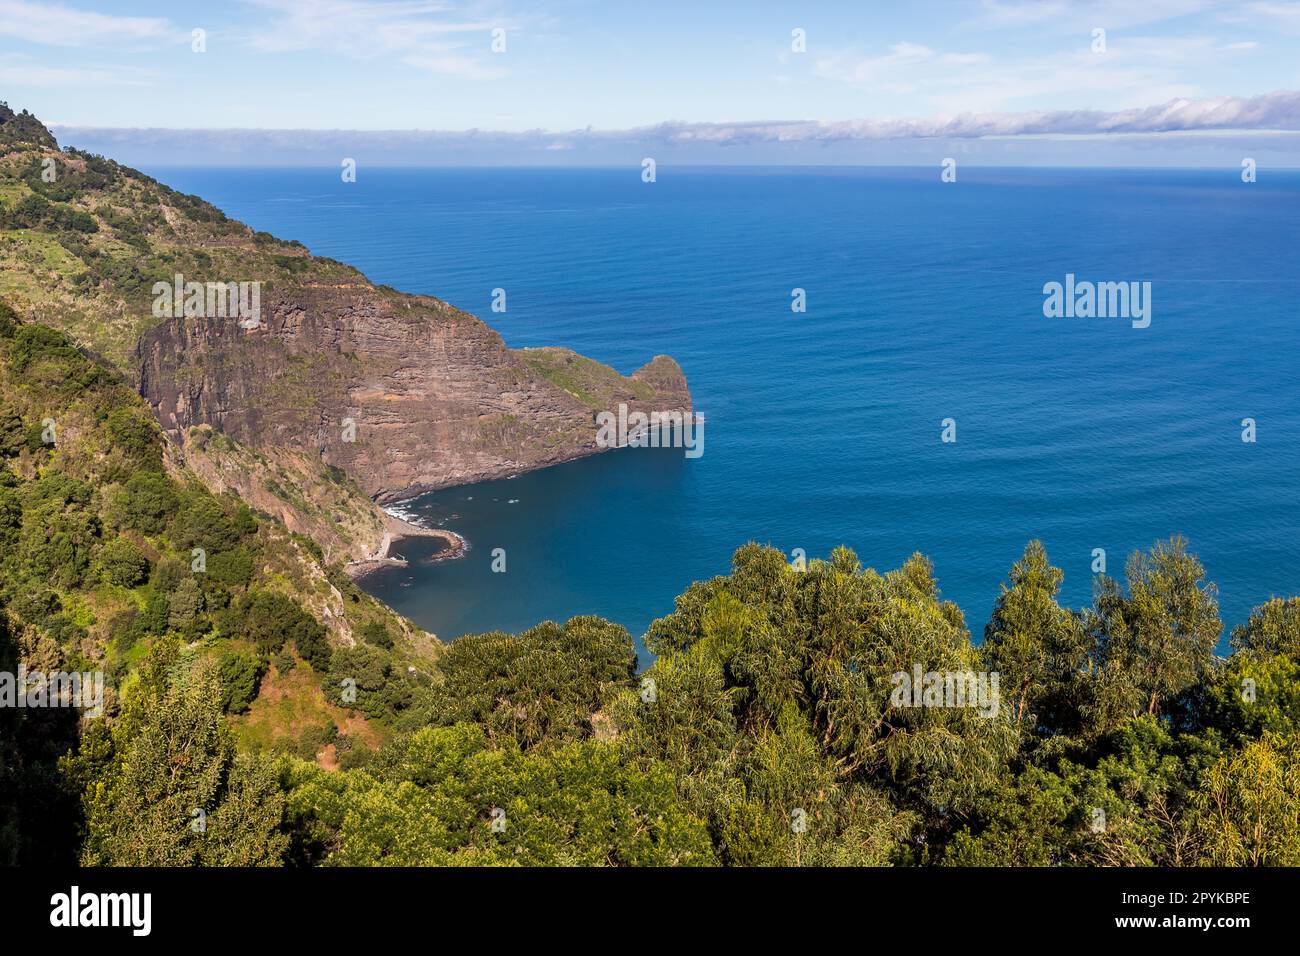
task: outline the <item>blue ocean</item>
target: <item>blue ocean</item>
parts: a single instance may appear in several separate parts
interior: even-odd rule
[[[945,597],[958,603],[978,640],[1009,566],[1035,537],[1065,572],[1062,602],[1081,607],[1092,599],[1094,549],[1104,549],[1109,573],[1121,576],[1129,552],[1183,534],[1217,586],[1228,628],[1269,597],[1300,592],[1300,216],[1300,173],[1261,172],[1258,183],[1242,184],[1239,170],[960,169],[958,183],[942,183],[937,168],[659,168],[656,183],[642,183],[639,165],[623,169],[361,169],[355,183],[342,183],[338,169],[150,169],[167,184],[211,200],[233,217],[360,268],[375,282],[441,297],[486,319],[514,346],[565,345],[629,373],[660,352],[679,360],[706,421],[704,455],[691,461],[678,450],[625,449],[516,478],[438,492],[408,504],[420,520],[458,530],[472,546],[463,560],[432,562],[426,542],[402,542],[411,566],[370,576],[364,587],[442,638],[583,614],[605,615],[640,635],[692,581],[727,572],[733,550],[750,539],[819,558],[841,543],[883,572],[918,551],[932,558]],[[1071,274],[1080,282],[1150,282],[1151,325],[1136,329],[1128,318],[1045,318],[1043,286]],[[508,312],[491,313],[492,289],[507,289]],[[507,573],[492,573],[492,549],[506,549]],[[806,312],[791,311],[793,289],[804,289]],[[1243,419],[1255,420],[1255,442],[1243,441]],[[955,442],[941,441],[945,418],[955,422]]]

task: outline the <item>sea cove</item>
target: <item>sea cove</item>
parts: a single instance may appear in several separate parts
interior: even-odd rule
[[[878,570],[897,567],[915,550],[932,557],[944,596],[959,603],[977,640],[1008,567],[1035,536],[1065,572],[1062,602],[1077,607],[1092,599],[1094,549],[1106,550],[1109,574],[1121,574],[1127,553],[1179,532],[1205,563],[1230,627],[1270,595],[1291,593],[1300,571],[1300,524],[1293,505],[1300,487],[1300,396],[1294,388],[1298,281],[1290,253],[1300,241],[1300,175],[1277,171],[1247,187],[1236,171],[963,169],[959,183],[943,184],[935,169],[674,169],[662,163],[652,185],[631,170],[370,170],[348,185],[332,170],[152,170],[174,186],[209,197],[233,216],[361,268],[375,281],[437,295],[490,321],[512,347],[565,345],[628,373],[659,352],[679,360],[710,433],[704,455],[687,461],[679,449],[626,448],[515,478],[440,491],[406,504],[416,518],[460,532],[470,545],[463,559],[428,563],[433,544],[404,540],[395,547],[411,564],[370,574],[363,585],[442,638],[594,612],[640,632],[691,582],[726,572],[733,550],[750,538],[816,558],[845,543]],[[1045,319],[1042,287],[1069,274],[1095,281],[1150,281],[1160,301],[1160,317],[1140,332],[1127,321]],[[508,289],[508,312],[490,311],[494,288]],[[1240,422],[1258,421],[1258,442],[1242,443]],[[806,289],[806,313],[791,313],[793,288]],[[505,548],[508,571],[492,572],[492,549]],[[940,441],[945,418],[958,423],[956,443]]]

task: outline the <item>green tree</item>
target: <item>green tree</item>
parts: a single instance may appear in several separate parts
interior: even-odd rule
[[[589,740],[565,744],[550,751],[522,752],[510,738],[491,748],[481,726],[461,724],[443,728],[426,728],[404,737],[383,751],[369,770],[326,773],[300,762],[289,771],[289,819],[299,841],[294,854],[333,865],[676,865],[709,864],[716,861],[704,821],[688,809],[677,794],[671,774],[662,766],[637,767],[626,761],[615,744]]]
[[[356,693],[355,706],[370,718],[381,718],[389,712],[384,692],[393,676],[390,658],[382,650],[363,644],[349,648],[340,648],[333,651],[331,659],[328,694],[338,703],[342,681],[348,680]]]
[[[1300,866],[1300,738],[1269,735],[1219,760],[1209,771],[1196,799],[1197,823],[1206,844],[1204,863],[1220,866]]]
[[[279,831],[285,801],[271,772],[251,757],[236,757],[233,735],[222,717],[220,678],[215,664],[203,658],[177,673],[175,657],[160,656],[133,687],[124,691],[126,716],[112,731],[112,754],[86,788],[87,838],[82,862],[89,865],[146,866],[185,865],[276,865],[288,841]]]
[[[163,530],[177,505],[177,498],[173,484],[163,473],[151,471],[141,471],[131,476],[124,485],[125,500],[124,519],[127,526],[145,534],[157,534]]]
[[[184,633],[192,632],[198,622],[198,618],[203,609],[203,596],[194,578],[190,576],[182,579],[169,599],[169,608],[168,625],[171,629]]]
[[[1300,662],[1290,656],[1248,652],[1235,654],[1211,679],[1199,704],[1198,717],[1203,724],[1219,732],[1236,745],[1270,734],[1300,737]]]
[[[1010,572],[1010,585],[1003,584],[990,621],[986,627],[982,654],[990,669],[1000,673],[1003,692],[1007,694],[1016,724],[1042,725],[1055,730],[1067,729],[1078,711],[1081,675],[1086,661],[1085,637],[1078,617],[1056,603],[1064,572],[1050,565],[1046,551],[1040,541],[1031,541]]]
[[[1300,662],[1300,597],[1285,599],[1275,598],[1254,609],[1246,623],[1233,629],[1230,641],[1233,648],[1266,655],[1285,654]]]
[[[218,501],[205,493],[191,493],[186,498],[180,511],[171,522],[170,533],[178,547],[186,551],[196,547],[202,548],[209,552],[221,552],[235,547],[242,536],[248,532],[238,519],[228,515]]]
[[[326,629],[290,599],[276,592],[253,591],[241,598],[233,607],[227,621],[227,629],[232,635],[253,641],[264,656],[270,656],[278,652],[287,642],[291,642],[314,669],[323,672],[328,669],[331,650],[326,639]]]
[[[210,581],[228,587],[247,587],[252,577],[254,565],[252,553],[245,547],[239,547],[229,550],[209,555],[207,561],[207,573]]]
[[[493,741],[511,737],[523,748],[581,739],[592,734],[592,716],[608,702],[614,690],[629,683],[634,673],[637,656],[626,629],[595,617],[574,617],[563,625],[548,621],[516,636],[497,632],[458,638],[440,657],[436,666],[443,680],[432,689],[426,718],[445,727],[465,720],[482,723]]]
[[[1204,581],[1204,567],[1187,550],[1182,538],[1159,543],[1148,553],[1136,552],[1125,568],[1129,594],[1123,594],[1113,579],[1102,578],[1093,607],[1085,618],[1092,642],[1095,670],[1091,680],[1095,703],[1089,708],[1095,725],[1102,730],[1112,729],[1124,719],[1144,713],[1155,715],[1165,713],[1177,697],[1190,689],[1208,673],[1214,649],[1222,629],[1214,585]]]
[[[261,679],[267,667],[258,657],[245,652],[231,651],[222,654],[218,659],[218,670],[222,686],[221,704],[224,712],[234,714],[246,713],[252,702],[257,696]]]
[[[134,588],[148,580],[150,569],[149,559],[136,544],[127,538],[119,537],[106,543],[100,550],[98,559],[103,570],[104,576],[110,583],[129,588]]]

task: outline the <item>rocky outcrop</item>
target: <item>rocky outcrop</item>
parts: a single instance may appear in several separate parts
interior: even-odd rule
[[[348,473],[366,493],[379,500],[395,500],[440,487],[513,474],[597,452],[595,412],[624,400],[632,410],[691,410],[685,377],[673,360],[661,355],[629,378],[577,355],[586,374],[582,386],[568,387],[558,355],[574,356],[566,350],[510,351],[496,332],[473,316],[434,298],[409,296],[359,283],[346,286],[308,282],[263,292],[261,322],[246,329],[235,319],[171,318],[145,333],[138,348],[141,388],[165,429],[178,436],[194,425],[208,424],[262,451],[276,447],[310,453]]]

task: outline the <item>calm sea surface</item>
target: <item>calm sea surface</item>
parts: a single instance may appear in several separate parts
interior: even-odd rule
[[[402,544],[413,566],[372,576],[365,587],[443,638],[589,613],[617,620],[638,636],[691,581],[727,571],[733,549],[750,539],[820,557],[842,542],[879,570],[894,568],[915,550],[932,557],[944,595],[960,604],[978,638],[1008,567],[1035,536],[1066,573],[1063,600],[1076,607],[1090,600],[1092,549],[1105,548],[1111,573],[1121,572],[1127,554],[1172,534],[1185,535],[1217,584],[1229,627],[1271,595],[1300,593],[1300,173],[1273,173],[1245,186],[1238,172],[962,169],[958,184],[940,184],[937,169],[661,169],[653,185],[631,170],[381,169],[361,167],[357,183],[343,184],[337,170],[156,169],[151,173],[253,225],[357,266],[376,282],[439,296],[490,321],[512,346],[566,345],[629,373],[660,352],[679,359],[706,420],[704,457],[688,461],[677,451],[624,450],[517,478],[435,493],[409,506],[419,519],[460,531],[472,545],[462,561],[428,563],[428,544]],[[1125,319],[1045,319],[1042,287],[1070,273],[1085,281],[1150,281],[1154,306],[1150,328],[1134,329]],[[489,311],[496,287],[508,290],[508,313]],[[507,574],[491,572],[492,549],[506,549]],[[1257,420],[1258,442],[1242,443],[1243,418]],[[807,313],[790,311],[794,288],[806,289]],[[957,442],[939,440],[944,418],[956,419]]]

